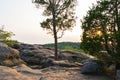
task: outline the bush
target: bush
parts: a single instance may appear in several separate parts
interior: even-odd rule
[[[103,62],[105,64],[110,64],[114,63],[114,61],[111,55],[109,55],[107,51],[100,51],[98,55],[97,54],[97,58]]]
[[[19,43],[15,40],[11,40],[10,38],[15,35],[11,32],[5,31],[3,26],[1,29],[0,27],[0,42],[4,42],[5,43],[9,46],[11,46],[15,43]]]
[[[14,44],[19,42],[16,40],[4,40],[3,42],[7,44],[8,46],[13,47]]]

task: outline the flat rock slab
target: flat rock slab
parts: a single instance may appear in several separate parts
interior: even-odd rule
[[[18,66],[10,68],[11,67],[0,66],[0,80],[113,80],[113,79],[107,76],[93,75],[85,75],[81,74],[81,70],[80,69],[82,68],[78,67],[61,67],[57,66],[49,67],[42,69],[32,69],[25,65],[22,65]]]
[[[15,69],[9,68],[10,67],[0,66],[0,80],[38,80],[34,77],[25,75],[20,73]]]
[[[85,75],[81,74],[80,68],[81,69],[80,67],[73,67],[69,68],[61,67],[48,67],[50,68],[46,68],[41,70],[44,75],[45,76],[40,79],[43,80],[113,80],[113,79],[107,76],[97,75]]]

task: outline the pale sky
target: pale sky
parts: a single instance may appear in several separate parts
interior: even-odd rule
[[[38,9],[34,6],[36,5],[32,3],[32,0],[0,0],[0,26],[3,25],[5,25],[5,30],[13,32],[16,35],[11,39],[18,40],[20,42],[28,43],[33,44],[38,44],[53,43],[54,41],[53,37],[49,34],[46,33],[48,32],[44,30],[40,27],[40,23],[44,18],[44,16],[42,16],[42,8]],[[59,38],[59,42],[68,42],[66,41],[75,42],[80,42],[80,37],[82,33],[82,31],[80,27],[81,26],[80,21],[86,14],[86,13],[92,5],[92,3],[96,3],[96,0],[78,0],[79,2],[77,6],[76,7],[76,14],[78,18],[77,21],[76,25],[73,29],[72,31],[66,31],[64,35],[60,40]]]

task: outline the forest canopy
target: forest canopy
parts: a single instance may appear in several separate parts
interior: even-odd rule
[[[120,58],[120,0],[99,0],[101,1],[97,1],[97,5],[93,5],[87,13],[87,15],[83,18],[81,22],[82,22],[83,35],[82,36],[82,44],[81,42],[82,47],[86,52],[87,50],[89,54],[96,55],[102,50],[106,51],[112,56],[115,61],[115,62],[119,62]]]

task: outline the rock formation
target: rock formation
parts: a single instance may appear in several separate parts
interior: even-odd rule
[[[0,42],[0,64],[6,66],[12,66],[23,63],[25,62],[19,58],[19,51],[10,47],[9,47],[5,44]]]

